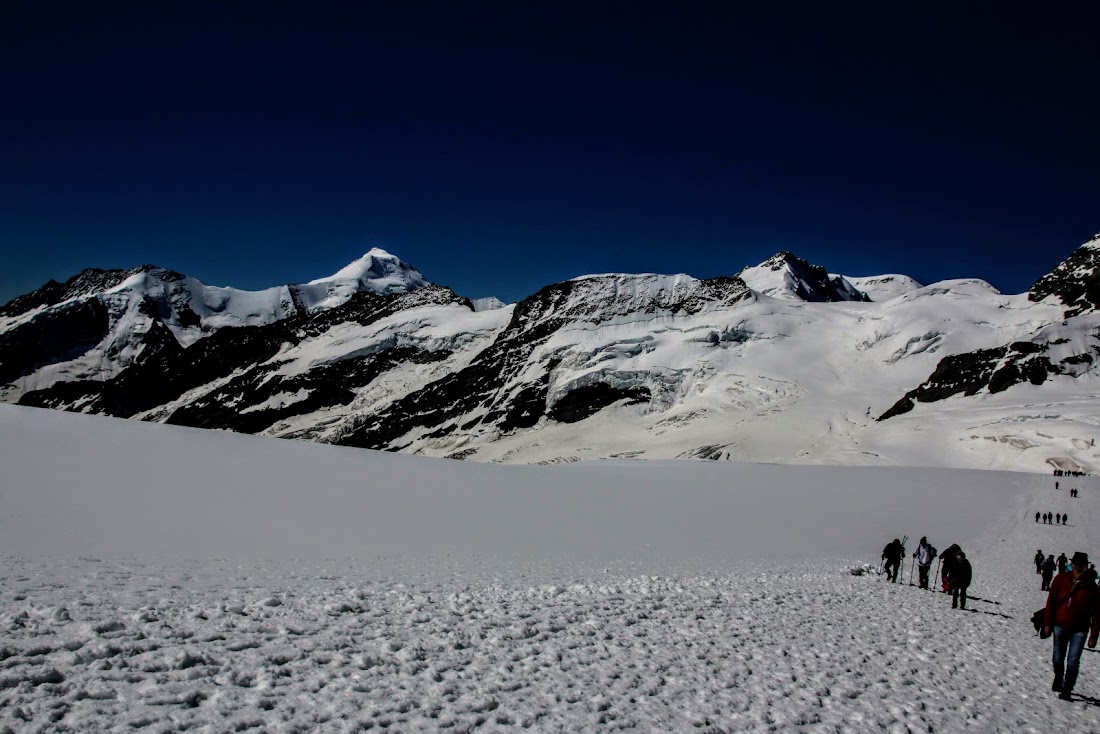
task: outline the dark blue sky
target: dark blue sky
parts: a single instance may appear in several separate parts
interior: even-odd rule
[[[16,1],[0,4],[0,302],[86,267],[129,267],[148,262],[185,272],[211,284],[253,289],[327,276],[374,245],[384,247],[464,295],[519,299],[546,284],[589,272],[685,272],[701,277],[735,273],[783,248],[846,275],[902,272],[923,281],[981,276],[1005,292],[1021,292],[1100,228],[1100,4],[1091,1],[1048,3],[792,2],[360,3],[329,11],[323,3],[138,4]]]

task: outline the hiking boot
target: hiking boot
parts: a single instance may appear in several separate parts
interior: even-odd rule
[[[1053,682],[1052,687],[1052,691],[1060,692],[1062,688],[1062,677],[1056,677]]]
[[[1071,691],[1061,691],[1058,696],[1059,699],[1066,701],[1072,700]]]

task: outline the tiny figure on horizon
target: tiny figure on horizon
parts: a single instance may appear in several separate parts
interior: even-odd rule
[[[1040,512],[1037,511],[1035,514],[1035,522],[1038,523],[1039,523],[1040,517]]]
[[[1056,514],[1055,524],[1061,524],[1062,515],[1059,513]]]
[[[1068,514],[1063,513],[1062,518],[1062,524],[1065,525],[1068,523]]]

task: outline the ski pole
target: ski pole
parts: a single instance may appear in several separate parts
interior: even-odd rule
[[[937,558],[937,565],[935,577],[936,579],[940,579],[940,565],[943,559]],[[942,587],[942,578],[940,583]],[[932,590],[935,591],[935,589]]]
[[[912,586],[913,569],[916,564],[914,563],[912,564],[911,564],[909,580],[909,585]]]

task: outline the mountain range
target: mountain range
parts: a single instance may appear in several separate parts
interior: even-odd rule
[[[702,280],[683,274],[597,274],[554,283],[515,304],[463,297],[385,251],[374,249],[328,278],[254,292],[206,285],[190,276],[147,265],[129,270],[87,269],[61,284],[53,281],[0,307],[0,402],[457,459],[514,463],[566,462],[587,459],[701,459],[814,464],[905,464],[1040,471],[1100,469],[1100,392],[1096,381],[1100,344],[1100,234],[1078,249],[1026,293],[1006,296],[981,279],[959,279],[923,285],[906,276],[845,277],[784,251],[736,275]]]

